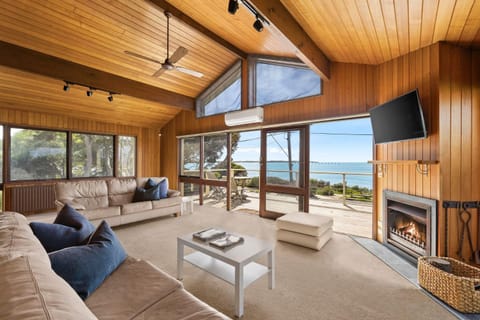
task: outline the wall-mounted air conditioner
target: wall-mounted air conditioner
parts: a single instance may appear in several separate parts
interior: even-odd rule
[[[244,110],[237,111],[231,112],[225,114],[225,124],[228,126],[233,126],[249,124],[255,123],[259,123],[263,122],[263,107],[254,107],[256,108],[251,108]]]

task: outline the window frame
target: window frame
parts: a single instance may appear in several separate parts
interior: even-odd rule
[[[131,178],[136,177],[137,172],[138,168],[137,169],[138,161],[137,147],[138,145],[137,140],[138,140],[136,136],[130,135],[118,134],[120,135],[114,135],[115,144],[114,149],[114,156],[115,160],[114,165],[115,163],[114,170],[114,176],[120,178]],[[121,161],[120,160],[120,148],[119,146],[121,137],[128,137],[133,138],[135,142],[134,165],[134,175],[132,176],[124,176],[120,175],[120,170],[119,166]]]
[[[291,99],[285,100],[275,101],[267,104],[261,105],[257,105],[256,101],[257,99],[256,85],[257,81],[257,74],[256,69],[257,63],[267,64],[286,67],[290,67],[308,70],[313,71],[305,64],[301,60],[293,58],[282,57],[278,57],[263,55],[249,55],[247,59],[248,63],[248,87],[249,93],[248,102],[249,108],[256,107],[261,107],[273,104],[302,99],[320,96],[323,95],[323,82],[322,78],[318,75],[320,79],[320,84],[319,93],[313,95]]]
[[[117,147],[115,143],[117,135],[105,133],[97,133],[78,131],[69,131],[69,142],[68,147],[69,147],[68,151],[69,155],[69,179],[73,180],[82,179],[93,179],[97,178],[100,179],[111,178],[116,177],[117,165],[116,157],[117,151]],[[73,134],[79,134],[97,136],[107,136],[112,137],[112,145],[113,149],[112,160],[112,175],[100,176],[91,176],[73,177]]]
[[[3,126],[4,137],[3,142],[3,180],[0,184],[0,189],[11,183],[18,184],[22,184],[36,182],[44,182],[53,181],[51,182],[74,180],[99,179],[112,178],[135,178],[138,172],[138,138],[136,135],[114,134],[82,131],[64,130],[52,128],[47,128],[35,126],[24,126],[15,124],[11,125],[0,123],[0,126]],[[66,133],[67,137],[66,146],[66,168],[66,178],[56,178],[20,180],[12,180],[10,174],[11,156],[10,147],[11,143],[10,130],[13,129],[17,129],[36,130],[58,132]],[[73,177],[72,172],[72,134],[74,133],[95,135],[112,136],[114,141],[113,150],[113,175],[109,176]],[[119,136],[126,136],[135,138],[135,176],[125,177],[118,175],[117,160],[118,146],[116,142]]]
[[[242,84],[240,87],[240,104],[238,109],[226,111],[221,112],[207,115],[205,115],[205,107],[208,103],[212,101],[222,93],[226,89],[235,82],[237,78],[237,74],[239,74],[241,82],[242,76],[242,60],[238,59],[232,66],[208,87],[195,99],[195,104],[196,118],[202,118],[222,114],[229,112],[236,111],[241,109],[243,96],[242,91]],[[206,102],[212,95],[215,96],[210,101]]]
[[[6,155],[3,156],[3,160],[6,160],[3,166],[5,170],[4,171],[2,186],[7,182],[16,183],[28,182],[37,181],[60,181],[70,179],[69,155],[68,153],[70,141],[70,132],[65,130],[59,130],[47,128],[32,127],[26,126],[16,126],[4,125],[4,137],[3,141],[4,147],[4,153],[6,150]],[[65,177],[59,178],[28,179],[22,179],[12,180],[11,173],[12,168],[11,149],[11,129],[17,129],[37,131],[44,131],[66,133],[65,162],[66,170]],[[8,141],[6,144],[6,139],[5,134],[7,134]]]

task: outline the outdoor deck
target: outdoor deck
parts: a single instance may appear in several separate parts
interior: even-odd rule
[[[310,198],[310,213],[315,214],[321,214],[329,216],[334,219],[334,223],[333,230],[336,232],[371,238],[372,232],[372,206],[370,202],[348,201],[345,206],[340,196],[318,196],[316,199]],[[246,199],[241,202],[236,204],[233,211],[242,211],[254,214],[258,214],[259,202],[258,193],[252,192],[246,192]],[[280,212],[285,212],[284,208],[293,204],[288,198],[278,195],[278,199],[269,202],[275,206],[278,206]],[[205,199],[204,205],[219,207],[225,207],[225,201],[215,201],[211,199]]]

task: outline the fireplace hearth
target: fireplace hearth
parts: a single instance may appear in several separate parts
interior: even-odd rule
[[[436,200],[414,196],[408,194],[384,190],[384,211],[383,226],[384,244],[405,256],[411,261],[415,261],[418,257],[423,256],[436,255],[436,251],[437,209]]]

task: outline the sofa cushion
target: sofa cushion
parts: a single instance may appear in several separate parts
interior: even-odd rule
[[[168,178],[166,177],[140,177],[136,179],[138,188],[139,187],[141,187],[145,188],[146,186],[147,181],[150,179],[156,184],[160,183],[163,180],[165,180],[167,185],[167,190],[169,186]]]
[[[95,229],[95,227],[88,221],[89,220],[67,204],[66,204],[58,214],[53,224],[38,222],[31,222],[30,225],[35,235],[40,241],[47,252],[56,251],[67,247],[79,245],[84,243]]]
[[[126,254],[121,244],[107,223],[103,221],[91,237],[87,245],[66,248],[49,254],[52,265],[52,269],[60,276],[67,281],[82,299],[86,299],[126,258]]]
[[[63,203],[75,203],[75,205],[83,205],[87,209],[105,208],[109,206],[108,199],[108,190],[106,180],[85,180],[81,181],[59,182],[55,184],[55,199]]]
[[[226,320],[230,318],[221,313],[197,298],[184,289],[178,289],[169,295],[159,301],[147,309],[135,319],[150,320],[160,319],[179,320]]]
[[[136,188],[133,199],[133,202],[147,201],[158,200],[160,199],[160,185],[156,185],[156,186],[149,189],[147,189],[139,187]]]
[[[121,206],[121,213],[122,215],[140,212],[150,210],[152,209],[152,202],[150,201],[143,201],[141,202],[136,202],[125,204]]]
[[[0,305],[0,319],[10,319],[14,320],[27,319],[97,319],[72,289],[66,282],[55,274],[48,265],[36,262],[34,258],[26,255],[17,257],[13,259],[0,263]]]
[[[145,184],[145,189],[150,189],[159,186],[160,190],[159,189],[160,195],[160,199],[162,199],[167,198],[168,194],[168,184],[166,179],[162,179],[160,182],[156,183],[153,179],[149,178]],[[153,199],[156,200],[158,199]]]
[[[92,312],[100,319],[110,319],[114,320],[127,319],[132,319],[153,304],[162,299],[181,287],[181,283],[156,267],[145,261],[128,257],[124,263],[116,270],[105,281],[85,302]],[[160,319],[169,319],[167,318],[157,318]]]
[[[0,263],[20,256],[29,255],[36,258],[36,261],[50,268],[50,262],[47,254],[40,241],[36,238],[31,229],[25,216],[18,213],[10,212],[4,212],[0,214]]]
[[[152,205],[153,209],[157,209],[169,207],[174,206],[179,206],[181,202],[181,197],[174,197],[172,198],[167,198],[159,200],[153,201],[152,200]]]
[[[109,205],[112,206],[119,206],[127,203],[131,203],[133,200],[134,193],[137,186],[135,178],[123,178],[119,179],[115,178],[108,181],[107,180]]]
[[[116,216],[120,216],[121,213],[120,206],[110,206],[112,207],[94,209],[86,210],[81,211],[82,214],[90,220],[97,220],[104,219],[110,217]]]

